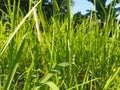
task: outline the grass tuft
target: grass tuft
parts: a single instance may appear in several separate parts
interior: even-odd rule
[[[51,18],[50,21],[46,21],[46,19],[41,8],[42,6],[41,0],[39,1],[32,7],[33,3],[32,0],[30,0],[29,3],[30,4],[29,8],[29,12],[24,17],[24,12],[20,8],[20,3],[19,1],[16,7],[14,1],[13,8],[8,7],[11,6],[9,1],[7,6],[7,9],[8,13],[3,12],[5,11],[0,10],[3,14],[0,21],[0,62],[0,90],[27,90],[31,89],[36,90],[52,90],[50,89],[57,90],[101,90],[120,90],[120,67],[119,69],[120,61],[120,36],[119,27],[120,29],[119,21],[114,21],[114,17],[108,20],[105,20],[103,28],[97,18],[96,13],[90,15],[90,17],[82,19],[81,23],[75,26],[74,24],[75,20],[71,17],[70,0],[68,0],[68,7],[69,7],[67,16],[64,20],[60,21],[60,15],[59,17],[60,8],[57,3],[57,0],[54,0],[53,5],[54,14]],[[5,14],[7,21],[3,20]],[[12,17],[11,14],[15,14]],[[36,11],[37,8],[37,13]]]

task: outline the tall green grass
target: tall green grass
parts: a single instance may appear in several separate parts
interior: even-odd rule
[[[108,22],[106,20],[104,28],[101,28],[96,17],[91,17],[84,19],[80,25],[76,26],[76,33],[74,33],[75,29],[72,23],[75,21],[71,19],[70,12],[71,12],[70,7],[70,0],[68,6],[69,8],[68,19],[67,16],[64,22],[60,22],[59,17],[51,17],[51,24],[45,20],[44,16],[41,10],[41,1],[37,2],[33,8],[32,6],[32,2],[30,2],[30,10],[25,17],[18,5],[18,6],[13,5],[13,10],[9,10],[10,8],[7,9],[10,11],[7,15],[11,22],[5,22],[4,24],[2,20],[0,22],[0,50],[1,48],[0,55],[0,90],[40,90],[38,89],[45,90],[50,90],[48,89],[57,90],[108,90],[113,89],[120,90],[120,66],[119,68],[120,62],[120,41],[119,22],[113,22],[113,18]],[[54,1],[54,10],[59,9],[59,8],[55,0]],[[11,28],[6,32],[6,25],[9,24]],[[43,28],[43,33],[40,27],[39,28],[40,22]],[[34,12],[35,8],[38,8],[38,13]],[[13,16],[9,15],[13,12]],[[112,33],[111,38],[110,35],[111,31]],[[59,14],[54,11],[57,15]]]

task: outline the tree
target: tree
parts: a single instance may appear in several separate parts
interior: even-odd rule
[[[68,9],[67,6],[68,0],[42,0],[42,10],[44,15],[47,21],[48,20],[49,20],[53,14],[58,13],[63,19],[64,17],[67,13]],[[8,13],[9,12],[7,8],[12,8],[12,6],[14,3],[15,2],[16,2],[16,6],[18,4],[19,0],[16,1],[17,0],[0,0],[0,5],[1,3],[0,8],[0,9],[4,11],[6,13]],[[26,14],[29,10],[30,4],[29,0],[20,0],[20,9]],[[55,13],[53,12],[56,7],[57,11],[56,9]],[[72,6],[73,4],[73,0],[71,0]],[[1,17],[2,13],[0,10],[0,15]],[[33,0],[33,3],[36,1],[38,0]],[[10,6],[9,4],[10,1]]]
[[[48,21],[51,17],[51,16],[55,16],[60,18],[60,21],[64,21],[64,19],[68,12],[68,6],[67,8],[68,2],[68,0],[43,0],[42,5],[42,10],[44,14],[44,15]],[[73,5],[74,4],[73,0],[71,0],[71,5]]]
[[[4,11],[6,13],[10,12],[8,11],[9,9],[8,8],[12,9],[13,8],[13,4],[16,4],[17,7],[19,0],[0,0],[0,5],[1,3],[0,8],[0,16],[1,16],[3,12],[2,11]],[[28,10],[29,8],[29,0],[20,0],[20,7],[24,12],[25,14]]]
[[[115,8],[116,4],[120,3],[120,0],[115,0],[111,1],[111,3],[106,6],[106,4],[107,0],[87,0],[90,2],[95,6],[96,13],[99,20],[101,20],[101,22],[105,22],[105,21],[110,19],[113,18],[115,19],[117,15],[116,12],[118,10],[120,10],[120,8]],[[89,15],[91,12],[90,10]]]

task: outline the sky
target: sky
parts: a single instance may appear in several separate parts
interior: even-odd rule
[[[93,4],[89,2],[86,0],[74,0],[74,4],[75,3],[73,7],[72,8],[72,14],[74,14],[79,11],[81,11],[82,14],[85,14],[86,12],[86,10],[91,10],[92,9],[93,11],[94,7]],[[105,4],[108,4],[113,0],[107,0],[107,3]],[[120,7],[120,4],[119,5]]]

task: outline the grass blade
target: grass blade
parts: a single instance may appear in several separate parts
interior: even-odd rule
[[[30,84],[32,76],[32,70],[34,66],[34,57],[31,51],[32,60],[31,64],[28,70],[27,71],[26,79],[23,90],[30,90]]]
[[[64,62],[59,64],[55,67],[47,74],[41,79],[33,89],[34,90],[38,90],[41,85],[42,84],[46,83],[49,79],[61,69],[70,65],[70,63],[66,62]]]
[[[110,76],[110,77],[106,83],[103,90],[109,90],[107,89],[110,84],[118,74],[120,72],[120,68],[117,68],[119,69],[115,72],[113,76]]]
[[[34,8],[33,11],[34,19],[36,24],[36,28],[38,36],[38,40],[40,43],[41,37],[41,33],[40,32],[38,20],[38,16],[36,10],[38,9]]]
[[[8,70],[10,70],[8,75],[7,80],[4,87],[4,90],[9,90],[10,86],[12,81],[17,68],[21,57],[23,48],[25,43],[25,39],[26,35],[24,35],[23,39],[19,48],[17,54],[13,63],[10,63],[10,69]]]
[[[28,13],[18,25],[15,29],[11,36],[9,37],[6,43],[0,52],[0,57],[2,55],[9,44],[10,42],[13,38],[22,25],[30,15],[39,4],[41,1],[41,0],[28,12]]]
[[[48,81],[44,84],[46,84],[53,90],[59,90],[59,89],[53,82],[49,81]]]

